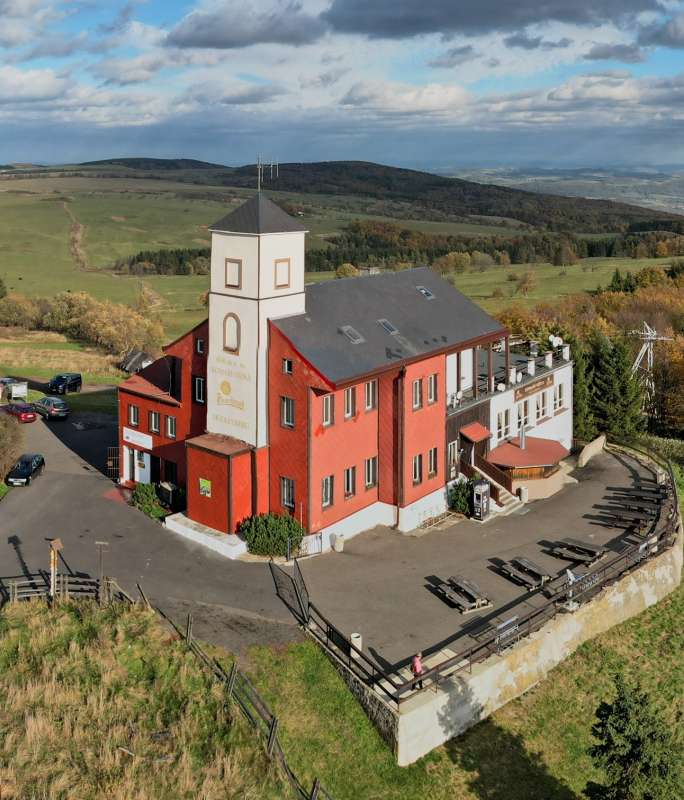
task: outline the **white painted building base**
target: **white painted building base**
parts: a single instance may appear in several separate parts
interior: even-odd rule
[[[177,513],[166,517],[164,524],[169,530],[195,543],[208,548],[221,555],[230,559],[237,559],[247,553],[247,545],[244,539],[235,534],[226,534],[190,519],[184,513]]]
[[[318,532],[303,538],[312,540],[322,536],[322,551],[326,552],[332,549],[331,537],[336,535],[343,536],[345,540],[349,539],[365,531],[378,526],[393,526],[396,521],[396,507],[390,504],[378,502],[352,514],[336,523],[322,529]]]
[[[402,532],[408,532],[416,529],[426,520],[444,513],[448,509],[447,498],[447,491],[446,487],[440,487],[438,490],[424,497],[409,505],[399,509],[399,516],[397,529]]]

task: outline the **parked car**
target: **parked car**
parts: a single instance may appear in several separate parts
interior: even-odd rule
[[[36,412],[46,419],[66,419],[70,413],[70,409],[66,402],[61,398],[49,397],[45,397],[34,403],[34,408]]]
[[[33,406],[27,403],[10,403],[6,408],[7,413],[16,417],[19,422],[24,423],[34,422],[37,418],[36,412]]]
[[[47,388],[48,392],[54,394],[65,394],[71,392],[80,392],[82,385],[82,377],[80,373],[61,373],[52,378],[48,383]]]
[[[45,468],[45,461],[43,456],[39,454],[22,454],[14,467],[8,474],[5,481],[8,486],[27,486],[31,483],[32,479],[42,474]]]

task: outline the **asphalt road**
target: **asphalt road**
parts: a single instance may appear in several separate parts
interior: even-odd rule
[[[26,488],[14,488],[0,504],[0,576],[6,578],[49,568],[49,540],[58,536],[64,544],[62,569],[95,576],[99,574],[97,540],[110,542],[104,557],[104,573],[116,578],[122,587],[133,594],[139,582],[151,601],[176,620],[183,620],[187,611],[193,611],[195,635],[240,653],[251,644],[274,644],[290,641],[300,635],[292,617],[277,596],[267,564],[233,562],[178,537],[129,506],[122,499],[116,486],[97,469],[104,464],[107,445],[115,443],[116,428],[111,419],[101,415],[74,414],[68,422],[37,422],[24,425],[26,437],[25,452],[40,452],[46,457],[46,472]],[[79,422],[85,426],[81,431],[73,424]]]

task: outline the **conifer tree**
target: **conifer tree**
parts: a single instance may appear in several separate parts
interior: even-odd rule
[[[627,348],[623,341],[617,340],[613,342],[603,335],[594,340],[592,356],[593,376],[592,404],[597,426],[600,431],[618,436],[627,437],[634,436],[643,429],[644,423],[642,390],[631,371],[631,364]]]
[[[639,686],[628,683],[620,673],[615,678],[616,696],[612,702],[601,702],[596,711],[597,721],[592,728],[592,734],[598,742],[589,748],[589,754],[606,777],[603,783],[588,782],[583,794],[590,800],[682,800],[682,747],[672,729],[661,719],[648,696]]]
[[[577,346],[573,348],[574,368],[573,379],[574,427],[574,434],[576,438],[586,442],[590,441],[595,437],[597,432],[596,421],[593,413],[591,399],[591,374],[587,356],[581,347]]]

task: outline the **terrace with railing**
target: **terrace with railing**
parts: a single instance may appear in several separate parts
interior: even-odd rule
[[[447,414],[453,414],[473,405],[484,401],[505,390],[525,386],[541,378],[571,361],[570,346],[561,344],[541,353],[536,342],[527,342],[511,346],[507,354],[504,343],[499,343],[489,348],[476,348],[477,367],[475,377],[472,387],[447,394]]]

